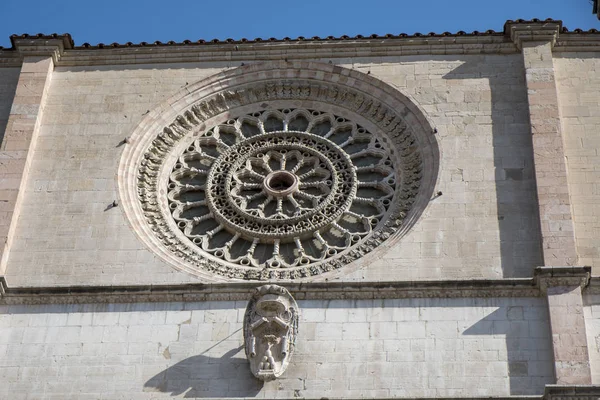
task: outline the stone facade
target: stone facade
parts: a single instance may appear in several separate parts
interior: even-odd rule
[[[250,374],[243,348],[242,323],[247,301],[166,303],[149,304],[4,306],[2,320],[2,380],[9,383],[2,388],[4,398],[12,393],[26,393],[34,397],[60,393],[66,398],[85,398],[84,394],[102,393],[108,398],[167,398],[185,393],[185,397],[337,398],[386,397],[482,397],[492,394],[534,395],[543,393],[545,385],[553,382],[551,341],[547,327],[548,317],[543,298],[499,298],[495,299],[393,299],[371,300],[307,300],[297,302],[302,311],[294,358],[283,377],[262,385]]]
[[[600,279],[600,167],[599,100],[600,35],[595,32],[568,32],[559,21],[507,21],[503,32],[429,35],[165,44],[74,46],[70,36],[13,36],[11,49],[0,49],[0,188],[2,251],[0,270],[0,398],[119,399],[208,398],[486,398],[491,397],[598,398],[600,379]],[[246,359],[252,339],[243,333],[245,310],[255,288],[269,283],[285,287],[297,302],[292,345],[284,334],[272,339],[294,348],[289,364],[264,383],[253,376]],[[270,368],[253,364],[254,372]]]

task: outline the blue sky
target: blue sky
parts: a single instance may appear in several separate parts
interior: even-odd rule
[[[507,19],[553,18],[562,20],[569,29],[600,29],[600,23],[592,13],[592,6],[589,0],[457,0],[453,1],[431,0],[369,0],[365,1],[345,0],[301,0],[297,1],[273,0],[160,1],[106,0],[102,1],[76,0],[46,1],[36,0],[0,0],[0,46],[10,47],[9,36],[14,33],[71,33],[77,45],[84,43],[140,42],[196,40],[200,39],[253,38],[343,35],[430,32],[488,30],[501,31]]]

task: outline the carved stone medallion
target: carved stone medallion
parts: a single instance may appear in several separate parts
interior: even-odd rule
[[[296,302],[287,289],[277,285],[265,285],[256,289],[246,308],[243,325],[245,350],[253,375],[262,381],[269,381],[281,376],[285,371],[290,362],[294,351],[295,341],[298,330],[299,309]]]
[[[121,188],[125,198],[124,206],[140,236],[151,244],[157,253],[183,269],[202,276],[206,273],[240,279],[295,279],[312,277],[335,270],[365,255],[393,236],[398,237],[409,228],[423,208],[432,191],[437,169],[437,149],[423,118],[408,106],[382,93],[381,84],[371,87],[372,94],[359,86],[302,76],[306,71],[287,67],[280,73],[262,66],[241,77],[232,77],[228,86],[217,78],[190,90],[172,109],[182,108],[169,125],[160,127],[166,116],[154,117],[154,124],[142,125],[132,137],[134,147],[124,154]]]
[[[179,158],[170,177],[168,198],[173,217],[183,234],[201,249],[227,263],[256,268],[290,268],[315,264],[328,260],[361,242],[385,219],[396,194],[396,172],[391,152],[378,138],[356,123],[335,115],[314,110],[286,109],[258,112],[232,120],[208,130],[188,147]]]

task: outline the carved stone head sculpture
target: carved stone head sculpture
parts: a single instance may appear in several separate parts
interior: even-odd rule
[[[277,285],[264,285],[257,288],[247,306],[244,319],[244,329],[245,351],[250,364],[251,372],[259,379],[265,381],[273,380],[283,374],[289,364],[294,348],[296,335],[298,330],[298,322],[299,310],[296,302],[287,289]]]

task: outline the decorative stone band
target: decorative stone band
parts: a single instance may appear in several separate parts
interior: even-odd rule
[[[119,169],[119,186],[122,204],[135,232],[147,246],[174,267],[210,281],[237,279],[252,280],[313,280],[319,275],[336,270],[366,255],[385,241],[398,239],[409,229],[423,211],[432,195],[438,171],[438,150],[432,127],[416,104],[392,87],[363,73],[327,64],[304,62],[278,62],[247,66],[227,71],[190,86],[150,113],[131,136],[131,145],[125,149]],[[292,268],[279,268],[281,262],[268,262],[266,268],[258,268],[240,260],[239,264],[222,260],[221,253],[217,248],[214,254],[203,251],[190,240],[190,228],[184,228],[185,221],[176,222],[170,217],[171,209],[167,197],[163,195],[178,158],[194,139],[209,134],[211,128],[262,109],[272,110],[296,108],[318,110],[358,124],[387,145],[399,179],[394,202],[377,228],[348,249],[330,258],[300,263],[292,263]]]

